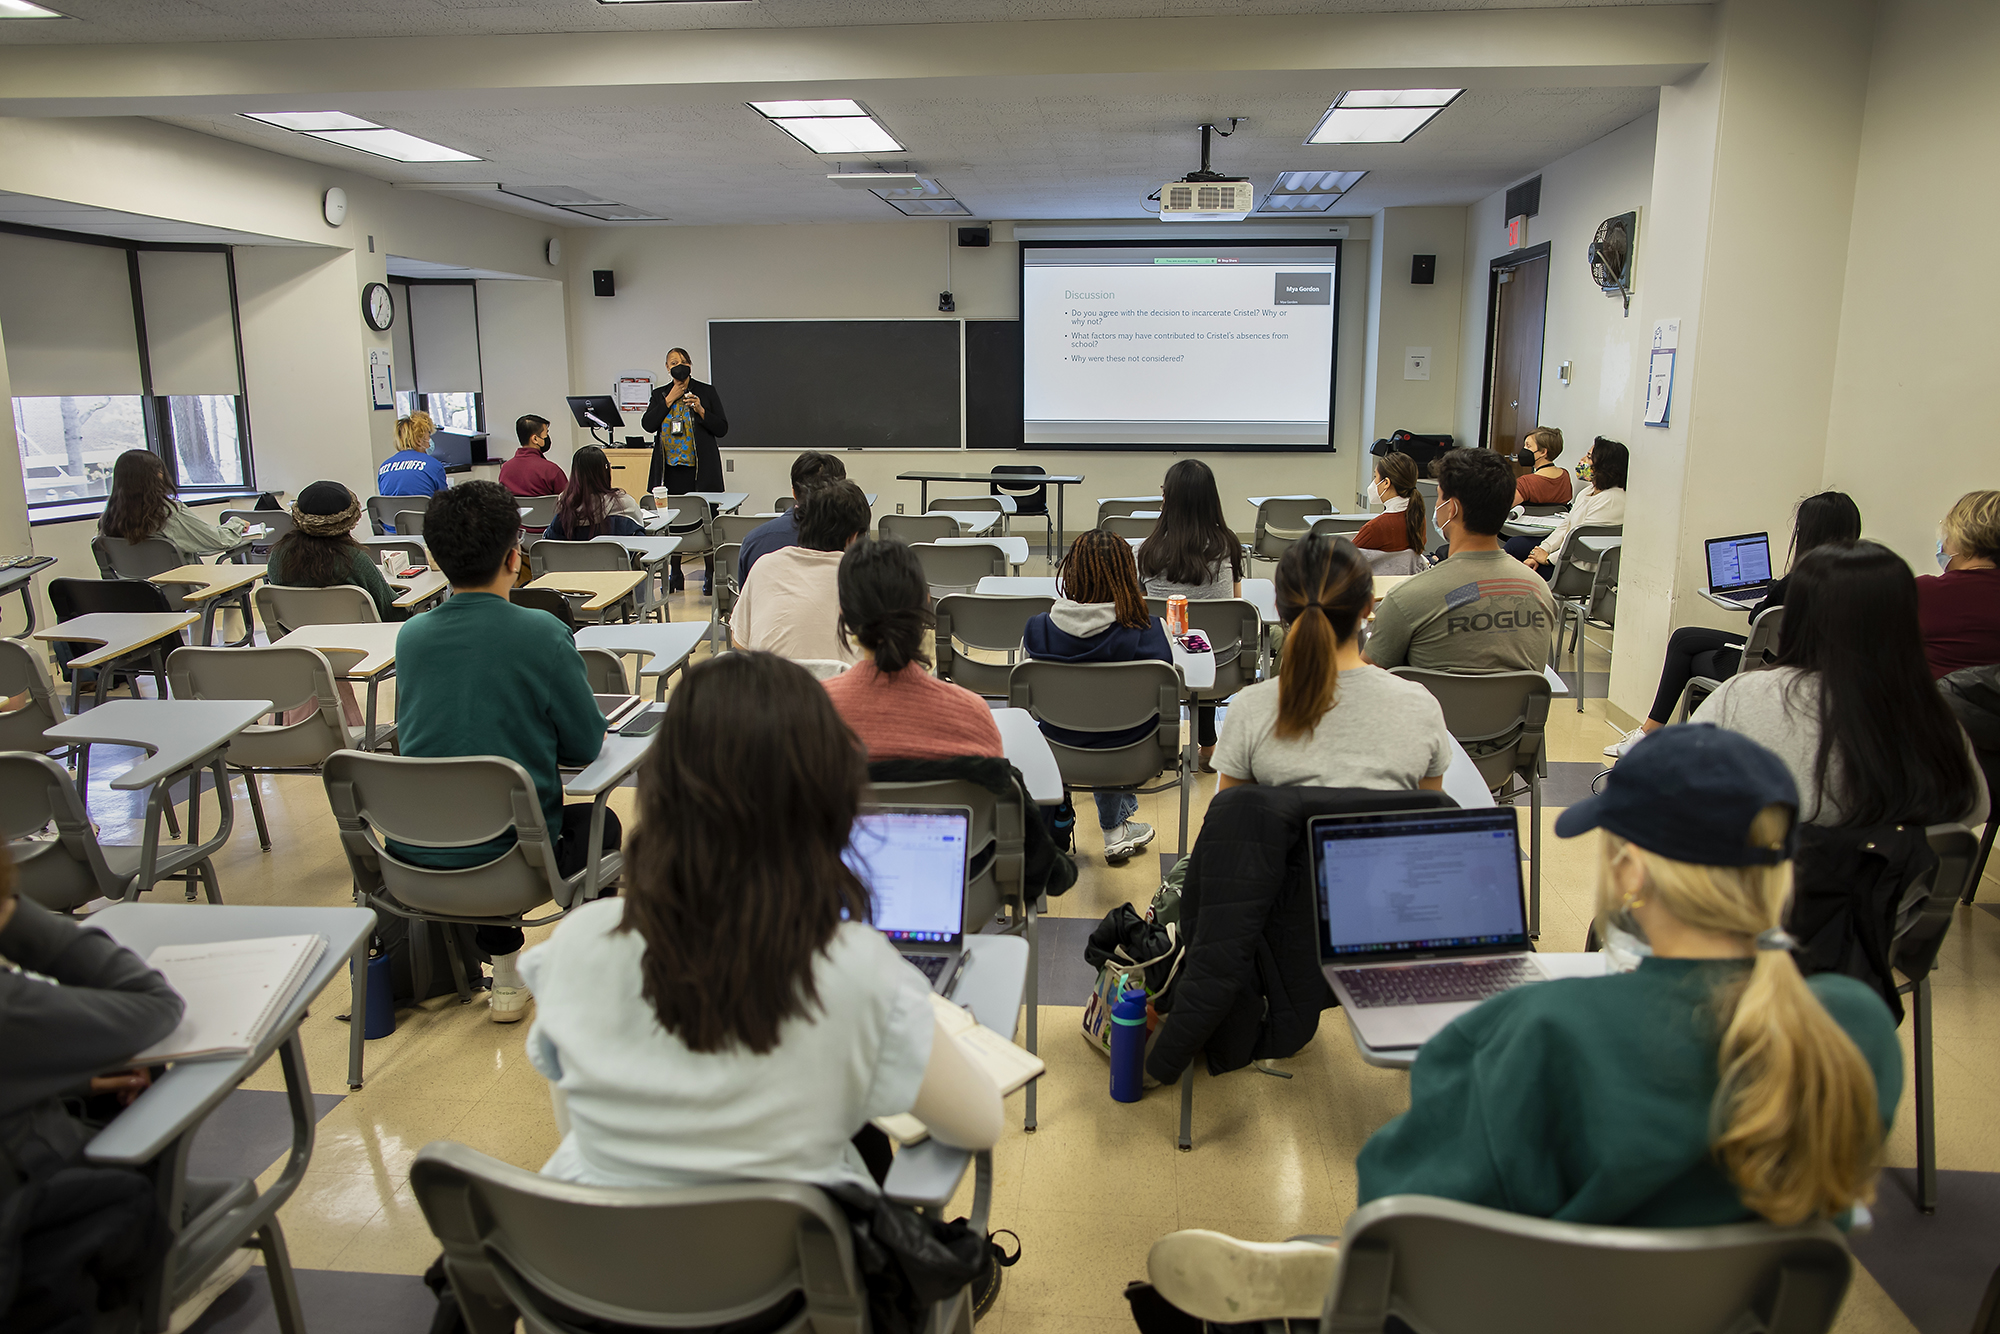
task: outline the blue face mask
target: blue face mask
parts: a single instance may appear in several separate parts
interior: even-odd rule
[[[1937,562],[1941,570],[1949,572],[1950,558],[1945,552],[1941,537],[1937,544],[1936,553]]]

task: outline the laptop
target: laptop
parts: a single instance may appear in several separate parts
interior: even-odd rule
[[[1748,611],[1763,599],[1768,591],[1772,573],[1768,533],[1757,533],[1728,537],[1707,539],[1705,544],[1709,591],[1711,599]]]
[[[962,962],[971,810],[965,807],[875,807],[858,814],[843,859],[869,889],[873,905],[873,923],[912,965],[924,973],[936,993],[949,996]]]
[[[1324,973],[1365,1046],[1378,1050],[1414,1049],[1485,998],[1549,976],[1528,945],[1515,812],[1502,809],[1446,809],[1316,817],[1308,823]]]

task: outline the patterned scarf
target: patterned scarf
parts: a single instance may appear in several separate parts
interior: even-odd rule
[[[672,405],[660,428],[660,438],[668,453],[667,466],[694,466],[694,416],[684,392]],[[682,424],[679,436],[673,433],[671,424],[677,421]]]

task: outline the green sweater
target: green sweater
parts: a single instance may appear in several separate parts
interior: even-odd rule
[[[522,607],[490,593],[460,593],[406,623],[397,638],[397,714],[400,754],[418,757],[497,755],[519,762],[534,781],[552,840],[558,833],[564,804],[558,765],[584,766],[597,757],[607,727],[572,637],[559,620],[538,609]],[[392,844],[397,855],[431,866],[470,866],[493,859],[513,844],[512,834],[473,849],[428,853]]]
[[[388,585],[366,549],[358,545],[350,553],[351,564],[348,578],[339,582],[357,586],[367,591],[374,602],[379,616],[384,622],[402,619],[404,613],[392,606],[396,594]],[[297,580],[287,577],[285,549],[281,544],[273,549],[266,570],[267,583],[283,586],[301,586]]]
[[[1528,1215],[1585,1223],[1662,1227],[1718,1225],[1752,1218],[1710,1150],[1710,1110],[1718,1085],[1719,1035],[1707,1010],[1714,981],[1747,968],[1748,963],[1648,958],[1633,973],[1546,982],[1506,992],[1459,1018],[1424,1046],[1411,1074],[1411,1109],[1373,1134],[1357,1159],[1360,1203],[1405,1192],[1432,1195]],[[1845,975],[1818,975],[1808,984],[1872,1066],[1884,1129],[1893,1117],[1902,1086],[1902,1057],[1893,1021],[1878,994]]]

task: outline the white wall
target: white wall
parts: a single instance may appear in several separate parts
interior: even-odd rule
[[[1635,297],[1633,318],[1625,319],[1618,300],[1604,296],[1589,277],[1585,250],[1599,222],[1626,211],[1639,211],[1637,281],[1644,284],[1650,238],[1646,205],[1650,202],[1658,114],[1650,113],[1543,168],[1539,214],[1529,220],[1526,245],[1551,244],[1551,264],[1545,329],[1539,423],[1563,430],[1570,462],[1599,433],[1624,440],[1640,384],[1639,365],[1645,338],[1637,333],[1639,307]],[[1504,189],[1487,196],[1466,210],[1462,249],[1465,279],[1461,329],[1463,370],[1457,381],[1454,433],[1462,443],[1479,443],[1490,262],[1507,254]],[[1558,371],[1562,361],[1572,362],[1572,383],[1562,386]]]
[[[1375,214],[1371,271],[1374,288],[1370,382],[1373,399],[1363,405],[1363,438],[1370,443],[1400,428],[1423,434],[1453,432],[1453,408],[1460,367],[1466,210],[1457,206],[1385,209]],[[1406,354],[1411,347],[1431,348],[1429,379],[1420,381],[1406,379]],[[1418,253],[1438,256],[1434,284],[1422,285],[1410,282],[1412,257]]]
[[[657,377],[668,347],[686,346],[705,377],[707,320],[728,318],[882,318],[936,316],[937,297],[945,282],[945,241],[954,222],[909,221],[859,225],[756,226],[573,231],[565,239],[572,393],[609,393],[619,371],[646,368]],[[1307,490],[1351,502],[1359,453],[1368,242],[1348,242],[1344,247],[1334,455],[1209,454],[1233,524],[1248,530],[1252,513],[1242,496]],[[847,457],[850,474],[881,496],[876,512],[892,512],[899,501],[916,510],[919,487],[894,478],[909,469],[982,469],[998,462],[1037,462],[1052,472],[1080,472],[1090,480],[1071,492],[1070,530],[1092,521],[1096,496],[1151,493],[1177,455],[1169,452],[1024,452],[867,450]],[[961,318],[1018,318],[1018,248],[1002,223],[990,248],[952,248],[951,284]],[[759,506],[789,489],[789,465],[796,451],[731,450],[725,437],[723,451],[728,489],[749,491]],[[612,269],[618,295],[602,299],[592,294],[591,272]],[[894,386],[873,381],[868,366],[856,366],[859,392],[894,392]],[[726,405],[756,392],[756,386],[717,384]],[[586,433],[571,425],[572,446],[589,442]]]

